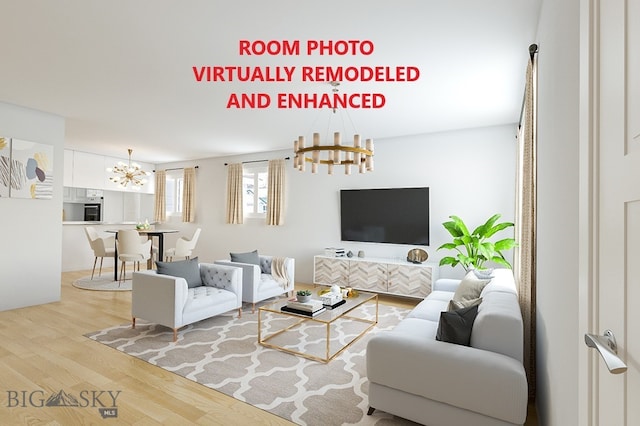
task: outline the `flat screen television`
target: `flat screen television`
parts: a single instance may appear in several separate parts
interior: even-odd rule
[[[429,245],[429,187],[424,187],[411,188],[353,189],[340,190],[341,234],[342,241],[388,243],[418,245]]]

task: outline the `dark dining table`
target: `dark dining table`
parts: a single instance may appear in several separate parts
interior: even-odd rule
[[[157,237],[158,239],[158,260],[163,260],[164,248],[164,235],[166,234],[179,232],[178,230],[172,229],[136,229],[140,235],[146,235],[150,238]],[[114,254],[114,281],[118,281],[118,254],[117,245],[116,243]],[[105,232],[114,233],[117,240],[117,235],[119,230],[108,230]],[[149,270],[152,266],[152,259],[150,258],[147,263],[147,267]]]

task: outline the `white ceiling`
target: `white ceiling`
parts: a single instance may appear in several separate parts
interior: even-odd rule
[[[327,82],[303,82],[298,70],[303,66],[416,66],[421,72],[417,82],[343,82],[339,90],[345,93],[383,93],[387,103],[381,109],[350,109],[346,115],[335,114],[348,122],[337,129],[375,139],[517,122],[520,112],[528,47],[534,41],[541,0],[384,0],[323,1],[277,0],[268,1],[174,0],[22,0],[0,0],[3,36],[0,42],[0,102],[15,104],[66,117],[66,148],[125,158],[127,148],[134,148],[134,159],[156,163],[290,148],[297,135],[311,136],[313,130],[325,133],[329,116],[328,110],[276,108],[274,99],[271,107],[259,109],[230,109],[225,107],[231,93],[269,93],[273,100],[277,93],[331,93]],[[192,66],[298,67],[291,82],[195,82]],[[371,56],[305,55],[306,40],[370,40],[375,46]],[[239,40],[300,40],[300,56],[239,56]]]

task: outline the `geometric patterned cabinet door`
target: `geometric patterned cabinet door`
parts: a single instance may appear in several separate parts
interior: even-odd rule
[[[365,289],[376,292],[388,292],[387,268],[387,264],[374,262],[360,261],[354,261],[349,263],[349,286],[354,288]]]
[[[411,295],[417,297],[424,298],[431,292],[432,276],[432,268],[429,266],[418,267],[411,265],[390,264],[388,267],[388,292],[401,295]]]
[[[337,284],[343,287],[347,286],[360,290],[399,295],[407,297],[424,298],[432,291],[432,282],[437,279],[438,268],[437,264],[412,264],[408,262],[391,259],[377,258],[341,258],[319,255],[314,257],[314,283],[328,285]]]
[[[324,257],[316,256],[314,259],[314,284],[332,285],[335,284],[344,287],[348,285],[349,265],[349,260],[330,257]]]

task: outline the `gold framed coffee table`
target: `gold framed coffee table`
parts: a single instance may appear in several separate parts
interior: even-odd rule
[[[282,307],[287,305],[288,301],[284,300],[260,307],[258,311],[258,343],[263,346],[298,355],[313,360],[327,363],[336,357],[378,323],[378,294],[359,292],[359,296],[346,299],[346,303],[333,309],[329,309],[313,317],[281,311]],[[364,304],[375,304],[375,319],[363,318],[359,308],[364,308]],[[338,350],[332,353],[332,331],[342,335],[334,345]],[[308,351],[296,350],[296,343],[303,343],[302,348]],[[265,323],[273,330],[262,330]],[[346,328],[355,329],[345,334]],[[316,354],[311,353],[312,349],[316,349]]]

